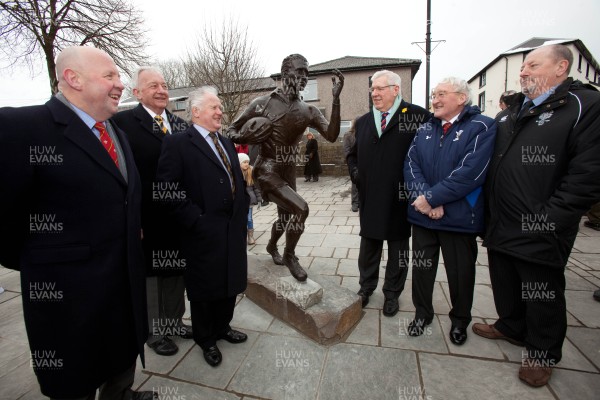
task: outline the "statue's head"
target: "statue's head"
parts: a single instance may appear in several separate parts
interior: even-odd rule
[[[299,54],[292,54],[285,58],[282,63],[281,70],[283,86],[284,90],[293,95],[296,95],[306,87],[308,74],[308,63],[305,57]]]

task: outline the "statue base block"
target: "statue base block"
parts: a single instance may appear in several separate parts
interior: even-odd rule
[[[330,278],[309,272],[309,279],[305,282],[299,282],[291,276],[287,267],[274,264],[270,256],[262,255],[248,255],[248,286],[245,293],[248,298],[271,314],[290,325],[308,337],[321,344],[334,344],[342,341],[359,321],[362,316],[362,309],[360,299],[354,292],[340,286]]]

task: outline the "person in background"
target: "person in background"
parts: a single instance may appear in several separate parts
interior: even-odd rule
[[[431,96],[435,116],[419,129],[406,157],[404,168],[404,177],[411,204],[408,210],[408,221],[413,224],[412,239],[413,250],[412,279],[412,297],[416,309],[414,321],[409,325],[408,332],[410,336],[421,336],[424,332],[424,327],[430,324],[434,318],[433,293],[438,265],[440,248],[443,255],[452,306],[449,315],[452,324],[449,335],[450,341],[457,345],[463,345],[467,338],[467,328],[470,323],[475,281],[475,265],[477,257],[476,236],[484,232],[484,199],[481,193],[493,149],[497,126],[493,119],[482,115],[479,107],[471,105],[471,94],[467,81],[450,76],[438,83]]]
[[[355,142],[355,128],[356,120],[354,120],[350,129],[346,133],[343,139],[343,145],[345,156],[346,158],[351,150],[351,149]],[[359,209],[359,203],[358,190],[355,183],[351,182],[351,210],[356,213]]]
[[[600,200],[600,95],[594,87],[568,77],[574,55],[565,45],[546,45],[533,50],[526,56],[520,71],[521,92],[516,95],[513,104],[497,116],[498,130],[494,151],[485,185],[485,196],[487,204],[486,232],[483,244],[488,249],[489,269],[495,305],[499,318],[494,324],[472,324],[473,332],[483,337],[525,346],[518,377],[528,385],[539,387],[547,384],[556,365],[562,359],[562,349],[567,330],[567,318],[565,292],[565,269],[584,213]]]
[[[148,312],[150,334],[146,344],[157,354],[165,356],[176,354],[179,346],[168,336],[180,336],[186,339],[192,339],[192,327],[183,323],[182,318],[185,312],[185,287],[183,277],[185,262],[179,253],[179,229],[168,216],[161,200],[170,197],[170,191],[164,188],[157,187],[156,171],[162,143],[165,136],[186,130],[188,126],[185,121],[169,112],[166,108],[169,102],[169,92],[162,73],[157,67],[143,66],[134,71],[132,78],[133,95],[140,101],[137,107],[117,113],[112,119],[126,133],[142,182],[142,204],[141,213],[143,233],[142,243],[145,257]]]
[[[514,99],[513,94],[514,96],[517,92],[513,90],[509,90],[502,93],[499,100],[499,107],[502,111],[509,107]]]
[[[322,173],[322,168],[320,162],[318,150],[318,143],[311,132],[307,134],[307,139],[305,155],[305,162],[306,162],[304,170],[305,182],[310,182],[312,177],[312,181],[317,182],[319,179],[318,175]]]
[[[383,287],[384,298],[383,315],[393,317],[399,310],[399,297],[403,290],[408,272],[409,250],[409,240],[411,233],[411,225],[407,220],[408,200],[402,196],[404,184],[403,167],[406,154],[419,126],[429,120],[431,114],[421,107],[409,103],[403,100],[400,93],[401,79],[398,74],[382,69],[373,75],[370,91],[373,102],[372,110],[357,119],[355,126],[355,142],[347,157],[349,172],[352,180],[357,186],[359,191],[360,223],[360,233],[361,239],[358,262],[360,288],[358,292],[363,308],[368,304],[370,296],[377,287],[383,243],[386,239],[388,246],[388,256]]]
[[[253,212],[253,206],[257,206],[260,208],[262,201],[262,197],[257,185],[255,185],[252,174],[253,169],[249,162],[249,156],[243,153],[238,153],[238,157],[243,176],[246,183],[246,190],[250,198],[250,205],[248,215],[248,219],[247,228],[248,232],[247,237],[247,245],[253,245],[256,243],[254,237]]]
[[[236,151],[239,155],[239,153],[249,154],[249,145],[247,144],[235,144]]]

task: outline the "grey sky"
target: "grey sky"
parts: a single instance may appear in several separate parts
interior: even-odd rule
[[[312,65],[344,56],[419,58],[423,63],[414,81],[413,102],[423,105],[425,96],[425,54],[413,42],[425,41],[426,1],[405,0],[375,3],[349,1],[344,3],[321,0],[306,0],[301,2],[261,1],[225,0],[207,3],[194,0],[172,0],[168,2],[153,0],[134,0],[145,15],[151,44],[149,54],[158,59],[178,58],[194,40],[197,31],[205,23],[218,23],[230,16],[247,26],[249,36],[256,44],[267,75],[278,72],[281,60],[290,53],[302,53]],[[600,36],[596,19],[600,12],[600,3],[596,0],[571,0],[567,2],[555,0],[432,0],[432,40],[444,40],[432,54],[431,75],[432,86],[443,77],[453,75],[466,79],[470,78],[500,53],[532,37],[580,38],[596,59],[600,60]],[[37,78],[32,79],[27,71],[10,75],[4,70],[0,77],[0,106],[44,103],[49,96],[49,87],[40,61]]]

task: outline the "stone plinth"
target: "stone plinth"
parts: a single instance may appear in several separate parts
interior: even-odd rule
[[[307,283],[297,282],[290,274],[286,267],[275,265],[270,256],[248,256],[248,286],[246,292],[247,297],[262,308],[276,317],[292,326],[310,338],[321,344],[334,344],[339,342],[347,336],[362,316],[362,311],[360,299],[354,292],[340,286],[329,278],[310,272]],[[320,302],[313,304],[321,296]]]
[[[321,302],[323,295],[323,290],[321,285],[309,278],[304,282],[300,282],[290,275],[291,276],[282,277],[277,280],[275,289],[277,297],[282,297],[294,303],[304,310],[308,309],[310,307]]]

